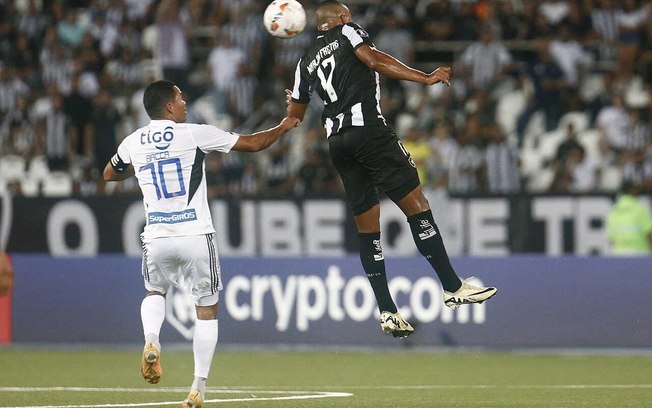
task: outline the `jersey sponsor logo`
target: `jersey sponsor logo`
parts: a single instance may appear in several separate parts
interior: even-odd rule
[[[167,213],[161,212],[152,212],[148,213],[148,224],[173,224],[192,221],[197,220],[197,215],[195,209],[188,209],[183,211]]]
[[[159,150],[166,150],[170,145],[174,137],[173,129],[170,125],[164,129],[164,132],[157,132],[151,133],[150,131],[141,133],[140,137],[140,141],[141,145],[150,144],[154,144],[154,147]]]
[[[359,27],[355,29],[355,30],[359,36],[364,38],[369,37],[369,35],[363,28]]]

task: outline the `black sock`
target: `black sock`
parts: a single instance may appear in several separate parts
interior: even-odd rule
[[[445,291],[454,292],[458,290],[461,286],[461,282],[450,262],[439,230],[434,221],[431,209],[424,212],[410,216],[407,219],[410,226],[413,238],[419,251],[428,261],[434,269],[438,276]]]
[[[382,249],[380,243],[380,233],[359,233],[360,252],[359,252],[362,265],[368,278],[374,292],[380,312],[387,311],[392,313],[396,313],[397,309],[389,291],[387,282],[384,258],[382,254]]]

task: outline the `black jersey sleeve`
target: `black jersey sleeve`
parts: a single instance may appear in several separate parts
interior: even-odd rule
[[[368,33],[359,25],[355,23],[351,22],[343,26],[342,31],[342,35],[346,37],[351,44],[354,51],[358,48],[363,45],[368,45],[373,47],[374,45]]]
[[[297,64],[295,71],[294,80],[294,84],[291,97],[294,102],[306,104],[310,101],[311,95],[313,91],[310,79],[307,74],[305,69],[302,65],[303,57]]]

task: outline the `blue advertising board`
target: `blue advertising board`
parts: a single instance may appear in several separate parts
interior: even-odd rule
[[[591,347],[627,348],[652,347],[652,258],[562,257],[530,256],[491,257],[459,257],[451,260],[461,276],[477,276],[479,283],[499,287],[496,297],[480,305],[467,305],[455,310],[443,306],[441,285],[427,263],[421,256],[387,259],[389,284],[401,312],[415,327],[416,333],[403,341],[394,339],[380,332],[377,309],[372,291],[356,256],[328,258],[226,258],[221,260],[224,289],[220,301],[220,344],[245,345],[377,346],[397,344],[409,346],[448,346],[506,348]],[[13,258],[15,269],[13,331],[15,343],[132,343],[142,341],[139,310],[143,292],[139,258],[110,255],[87,258],[55,258],[45,255],[16,254]],[[179,342],[191,338],[194,317],[193,306],[181,290],[168,293],[167,320],[162,335],[163,342]]]

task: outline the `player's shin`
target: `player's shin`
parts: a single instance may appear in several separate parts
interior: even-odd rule
[[[192,390],[198,390],[203,398],[205,394],[205,388],[206,378],[208,377],[214,353],[218,340],[218,320],[202,320],[198,319],[195,324],[193,339],[194,371],[195,378],[191,387]]]
[[[360,257],[363,268],[368,278],[374,292],[380,312],[387,312],[396,313],[397,309],[388,288],[384,258],[382,253],[382,249],[380,243],[380,233],[359,233],[360,251]]]
[[[454,292],[460,288],[462,283],[451,264],[439,230],[434,220],[431,210],[407,217],[415,243],[419,251],[428,261],[434,269],[438,276],[445,291]]]

